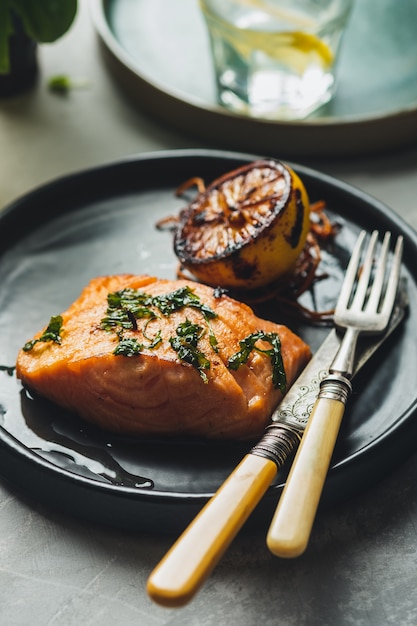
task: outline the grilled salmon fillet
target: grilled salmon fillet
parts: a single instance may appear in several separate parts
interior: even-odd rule
[[[261,435],[275,406],[310,357],[309,347],[285,326],[258,318],[249,307],[208,286],[184,280],[170,281],[153,277],[123,274],[95,278],[85,287],[80,296],[59,318],[59,332],[51,333],[50,325],[41,331],[18,353],[17,376],[27,388],[105,429],[125,434],[190,435],[219,439],[252,439]]]

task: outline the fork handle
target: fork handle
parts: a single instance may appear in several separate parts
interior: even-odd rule
[[[292,558],[301,555],[307,546],[321,495],[344,412],[347,399],[351,391],[350,381],[341,375],[330,375],[322,382],[320,392],[312,411],[304,434],[268,532],[267,544],[272,553],[279,557]]]

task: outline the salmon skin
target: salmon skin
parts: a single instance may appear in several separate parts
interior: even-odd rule
[[[27,388],[107,430],[133,435],[192,435],[206,438],[247,440],[260,437],[282,395],[311,357],[310,350],[303,340],[286,327],[257,317],[248,306],[229,297],[225,293],[202,284],[184,280],[170,281],[144,275],[123,274],[95,278],[85,287],[80,296],[62,315],[54,318],[55,330],[50,325],[41,331],[18,352],[16,374]]]

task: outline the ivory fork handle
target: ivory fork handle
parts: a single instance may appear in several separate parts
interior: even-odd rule
[[[343,401],[319,397],[314,406],[305,431],[290,471],[267,535],[267,545],[271,552],[277,556],[287,558],[297,557],[303,553],[307,546],[337,437],[344,412],[345,405]]]

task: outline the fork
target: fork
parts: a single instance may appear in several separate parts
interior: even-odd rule
[[[389,253],[391,234],[386,232],[376,262],[378,231],[373,231],[368,246],[364,251],[366,232],[361,231],[351,257],[335,310],[334,323],[338,329],[345,329],[340,348],[329,369],[329,374],[321,384],[320,391],[314,406],[267,535],[267,545],[273,554],[286,558],[296,557],[304,552],[308,543],[348,397],[353,389],[350,382],[354,366],[356,345],[360,335],[382,333],[388,325],[393,308],[399,281],[403,246],[403,237],[398,237],[389,270]]]

